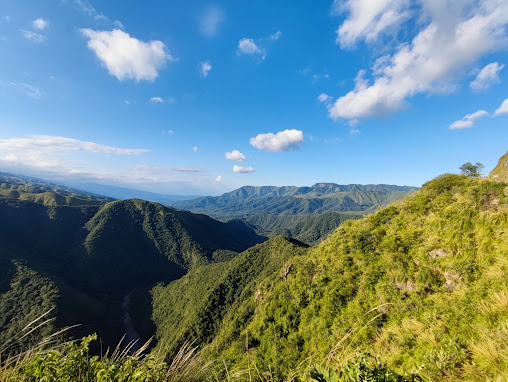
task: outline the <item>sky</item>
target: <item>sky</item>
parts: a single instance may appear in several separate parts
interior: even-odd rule
[[[62,182],[107,184],[169,194],[217,195],[245,185],[310,185],[320,182],[374,184],[379,183],[418,186],[443,173],[456,172],[464,162],[483,163],[487,174],[508,149],[508,6],[507,0],[444,0],[216,1],[174,1],[0,0],[0,170]]]

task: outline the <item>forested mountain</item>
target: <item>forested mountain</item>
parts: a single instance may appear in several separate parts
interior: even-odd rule
[[[166,281],[179,277],[195,266],[212,262],[226,253],[229,257],[263,240],[243,223],[238,221],[219,222],[204,215],[199,215],[136,199],[111,202],[103,205],[74,207],[66,206],[48,206],[28,201],[0,197],[0,256],[2,267],[0,274],[0,342],[50,306],[56,306],[56,326],[83,323],[79,333],[98,332],[108,344],[116,343],[124,331],[120,320],[120,300],[124,294],[160,281]]]
[[[114,199],[59,185],[54,184],[43,180],[0,172],[0,196],[7,198],[31,201],[48,206],[66,205],[70,206],[97,205],[103,204],[114,200]]]
[[[429,182],[404,200],[359,220],[346,222],[321,244],[307,250],[297,243],[278,237],[245,252],[229,262],[199,268],[167,286],[160,285],[152,290],[153,317],[161,347],[172,352],[185,340],[197,340],[202,347],[204,360],[224,359],[229,376],[253,368],[282,380],[294,376],[305,379],[313,369],[314,381],[332,381],[331,375],[352,362],[367,370],[361,360],[377,357],[370,367],[383,365],[402,376],[417,372],[432,381],[467,381],[504,380],[508,375],[507,331],[508,303],[508,188],[506,183],[455,175],[444,175]]]
[[[176,208],[186,209],[195,212],[204,213],[215,218],[223,219],[227,217],[246,217],[261,213],[270,213],[276,215],[302,215],[315,213],[320,214],[330,212],[364,212],[373,211],[383,205],[388,204],[405,196],[416,189],[416,187],[383,185],[339,185],[331,183],[319,183],[309,187],[298,187],[290,186],[284,187],[264,186],[260,187],[246,186],[217,197],[201,197],[193,200],[174,202]]]
[[[282,235],[296,239],[309,245],[313,245],[317,244],[324,239],[340,225],[345,221],[351,219],[358,219],[363,216],[359,214],[349,213],[330,212],[322,214],[294,215],[276,215],[268,213],[263,213],[246,217],[242,219],[248,224],[260,235],[270,237]]]

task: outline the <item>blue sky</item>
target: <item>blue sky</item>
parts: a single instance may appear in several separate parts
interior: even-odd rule
[[[150,1],[145,2],[68,0],[3,0],[0,4],[0,170],[36,176],[57,181],[103,183],[170,194],[219,194],[244,185],[310,185],[317,182],[352,183],[383,183],[418,186],[441,173],[456,172],[463,162],[483,162],[487,173],[508,148],[508,70],[508,3],[504,0],[390,0],[284,1],[184,2]]]

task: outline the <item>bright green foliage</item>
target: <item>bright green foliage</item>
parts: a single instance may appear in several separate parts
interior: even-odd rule
[[[34,382],[38,381],[59,382],[104,382],[115,381],[119,382],[164,381],[188,381],[197,380],[200,375],[200,371],[196,364],[192,349],[190,349],[191,354],[183,359],[178,359],[177,363],[169,364],[154,356],[131,355],[127,352],[118,353],[111,356],[93,356],[89,354],[89,343],[98,338],[95,334],[82,339],[79,343],[68,343],[50,348],[49,350],[30,353],[9,367],[0,368],[0,380],[6,380],[14,382]]]
[[[214,339],[203,351],[208,359],[224,359],[232,371],[245,369],[254,363],[260,371],[271,370],[275,377],[285,378],[295,374],[305,376],[305,366],[319,364],[326,358],[338,372],[354,361],[355,353],[376,354],[383,367],[395,375],[411,375],[423,367],[419,374],[434,381],[484,381],[501,380],[508,376],[508,197],[504,193],[507,184],[457,175],[444,175],[428,183],[403,201],[360,220],[346,222],[308,254],[286,260],[293,265],[285,282],[280,272],[252,280],[249,288],[236,294],[244,297],[231,303],[236,307],[210,323]],[[181,280],[179,308],[191,319],[185,327],[193,326],[194,318],[206,313],[202,305],[187,297],[184,280],[188,280],[191,290],[200,291],[206,296],[211,284],[208,278],[223,275],[218,269],[207,273],[203,269],[199,277]],[[173,342],[173,332],[159,329],[159,340]],[[174,311],[162,310],[156,322],[161,329],[166,325],[162,317]],[[189,338],[204,339],[188,331]]]
[[[264,291],[256,289],[258,281],[270,277],[277,279],[282,278],[283,262],[289,258],[307,253],[307,246],[292,239],[281,237],[277,237],[253,247],[228,262],[208,265],[191,271],[185,276],[165,286],[159,285],[152,290],[153,308],[153,320],[157,328],[157,337],[163,350],[171,355],[179,349],[182,344],[190,339],[204,343],[209,342],[220,328],[229,331],[217,346],[224,347],[239,334],[242,327],[251,317],[256,303],[252,297],[262,300]]]
[[[489,175],[489,178],[495,181],[508,183],[508,152],[502,156],[499,161],[497,165],[491,172]]]

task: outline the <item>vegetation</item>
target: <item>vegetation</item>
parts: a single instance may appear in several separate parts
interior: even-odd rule
[[[481,176],[484,165],[478,162],[473,165],[472,163],[468,162],[464,164],[460,167],[460,169],[462,174],[471,177],[479,177]]]
[[[9,271],[0,276],[0,312],[13,318],[0,322],[11,337],[19,328],[14,326],[25,311],[35,315],[37,305],[30,302],[12,309],[13,299],[36,300],[40,306],[57,305],[56,316],[70,318],[71,297],[80,298],[78,304],[121,328],[113,302],[127,292],[133,292],[130,310],[136,327],[146,335],[155,332],[156,346],[149,355],[131,357],[128,351],[113,353],[120,356],[100,356],[88,350],[93,337],[85,337],[82,342],[38,348],[38,334],[26,337],[34,350],[25,351],[24,337],[16,336],[17,356],[0,347],[0,378],[12,380],[150,380],[329,381],[500,381],[508,379],[508,184],[497,181],[499,177],[484,178],[446,174],[431,181],[404,199],[365,217],[345,222],[315,248],[281,235],[247,249],[249,241],[261,239],[237,219],[228,223],[138,200],[115,202],[102,206],[48,207],[26,202],[0,199],[0,210],[8,223],[0,221],[0,265]],[[189,351],[189,341],[202,350],[189,357],[197,362],[183,374],[171,374],[173,357],[182,358],[181,346]],[[171,271],[174,276],[188,272],[177,280],[156,278]],[[20,232],[30,233],[36,242],[25,243]],[[265,221],[276,226],[278,217],[266,215]],[[89,311],[76,323],[92,317]],[[157,283],[148,293],[146,283]],[[131,285],[119,279],[126,274]],[[63,325],[57,318],[52,329]],[[30,215],[31,224],[22,220]],[[106,298],[105,291],[114,291]]]
[[[0,172],[0,197],[30,201],[49,206],[66,206],[98,205],[113,201],[114,199],[89,193],[50,183],[42,180],[4,173]]]
[[[17,330],[21,318],[38,316],[50,307],[56,306],[56,328],[81,322],[83,325],[70,331],[70,335],[77,336],[97,332],[105,345],[116,343],[123,333],[120,310],[122,296],[130,292],[182,276],[188,269],[214,261],[214,255],[226,251],[236,254],[263,240],[244,224],[238,221],[222,223],[208,217],[139,200],[117,201],[95,206],[47,206],[27,201],[0,197],[0,260],[2,272],[0,272],[0,342]]]
[[[305,254],[285,259],[293,265],[285,281],[281,268],[270,275],[261,274],[250,281],[248,288],[236,292],[237,299],[229,304],[235,308],[227,310],[210,323],[212,338],[188,331],[187,339],[195,338],[202,344],[205,360],[224,359],[232,373],[255,365],[258,370],[270,370],[275,377],[281,379],[296,376],[310,378],[309,369],[322,362],[333,375],[358,362],[358,354],[371,354],[394,376],[420,375],[434,381],[469,381],[502,380],[508,377],[508,321],[508,266],[506,233],[508,229],[508,197],[505,193],[506,184],[456,175],[444,175],[430,182],[403,201],[362,219],[344,223],[325,241]],[[189,320],[184,327],[200,327],[203,316],[210,313],[189,296],[190,291],[214,291],[215,281],[223,272],[200,268],[180,281],[154,289],[154,315],[159,340],[169,344],[182,334],[167,329],[174,318],[171,310],[163,310],[162,297],[184,293],[178,307]],[[234,261],[242,262],[240,255]]]
[[[218,197],[202,197],[188,201],[180,201],[174,204],[175,207],[205,214],[218,219],[222,219],[234,217],[243,218],[263,213],[286,216],[297,215],[320,214],[331,212],[373,212],[381,206],[386,205],[409,194],[417,188],[385,185],[340,185],[329,183],[319,183],[309,187],[276,187],[270,186],[258,187],[246,186]]]
[[[273,237],[280,235],[291,237],[296,239],[309,245],[313,245],[317,244],[324,239],[340,225],[346,220],[355,219],[360,219],[363,215],[349,213],[345,213],[329,212],[331,213],[303,215],[284,216],[267,213],[250,216],[244,219],[247,224],[251,225],[254,230],[262,236]]]

